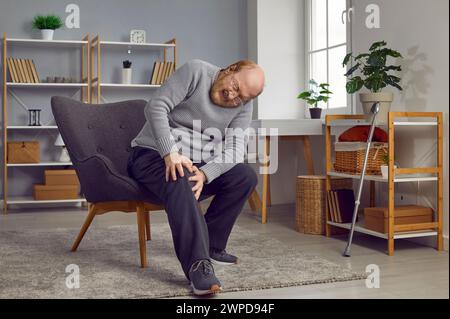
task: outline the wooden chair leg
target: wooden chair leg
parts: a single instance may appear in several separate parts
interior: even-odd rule
[[[262,198],[261,217],[261,221],[262,225],[267,223],[267,215],[268,197],[269,171],[270,144],[270,137],[266,136],[264,141],[263,162],[263,170],[262,183],[263,181],[262,190]]]
[[[201,213],[204,214],[205,212],[204,208],[201,202],[198,201],[197,204],[198,202],[198,207]]]
[[[249,198],[248,197],[248,202],[252,211],[260,211],[261,209],[262,204],[261,203],[261,199],[259,196],[259,195],[255,189],[251,194]]]
[[[137,217],[138,233],[139,241],[140,255],[141,265],[142,269],[147,267],[146,245],[145,233],[146,223],[146,218],[144,209],[144,205],[142,203],[138,203],[140,204],[137,204]]]
[[[147,211],[145,213],[146,221],[145,219],[146,233],[146,237],[147,241],[150,241],[151,239],[151,228],[150,217],[150,213],[151,212]]]
[[[72,252],[76,251],[87,230],[92,222],[96,214],[95,205],[96,204],[90,204],[88,214],[82,227],[71,249]]]
[[[267,206],[270,207],[272,206],[271,197],[271,192],[270,179],[270,175],[268,175],[267,178]]]
[[[256,191],[253,191],[253,192],[248,199],[248,202],[250,207],[253,212],[257,210],[255,200],[254,202],[253,193]]]

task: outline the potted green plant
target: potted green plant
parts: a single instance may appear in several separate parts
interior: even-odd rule
[[[388,154],[384,154],[382,158],[383,162],[384,165],[380,165],[381,171],[383,178],[387,179],[389,174],[389,158]],[[398,168],[397,167],[397,165],[394,165],[394,169]]]
[[[122,78],[122,83],[125,84],[131,84],[132,76],[132,70],[131,68],[132,62],[128,60],[124,60],[126,61],[123,61]]]
[[[53,40],[54,30],[61,28],[63,25],[63,23],[60,17],[56,15],[52,14],[48,15],[36,15],[33,20],[32,23],[33,28],[41,30],[41,38],[44,40]]]
[[[360,98],[363,108],[365,114],[370,114],[371,107],[376,102],[380,102],[380,110],[377,116],[377,122],[382,123],[387,123],[387,115],[390,109],[394,97],[392,92],[381,92],[385,87],[390,86],[402,91],[402,87],[399,85],[401,78],[389,73],[401,71],[401,66],[393,65],[386,65],[388,57],[397,58],[403,58],[400,53],[386,47],[387,43],[383,40],[372,44],[368,53],[362,53],[354,57],[352,53],[348,53],[343,60],[343,66],[352,65],[345,75],[349,79],[345,88],[349,94],[355,93],[364,87],[370,91],[370,93],[361,93]],[[354,75],[358,70],[361,75]]]
[[[322,109],[318,107],[318,103],[322,101],[326,103],[330,99],[329,95],[333,94],[329,89],[329,83],[324,83],[318,84],[313,78],[309,82],[311,88],[309,91],[305,91],[299,94],[297,98],[305,100],[307,104],[313,106],[309,108],[311,117],[311,119],[321,119],[321,113]]]

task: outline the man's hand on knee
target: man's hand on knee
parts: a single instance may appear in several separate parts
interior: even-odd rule
[[[195,198],[198,200],[199,198],[205,182],[206,182],[206,176],[203,171],[202,171],[198,168],[194,165],[193,168],[194,175],[188,178],[190,179],[187,180],[195,182],[195,184],[192,189],[194,193]]]
[[[188,158],[182,155],[177,152],[173,152],[165,156],[164,158],[166,169],[165,173],[166,181],[169,181],[169,177],[172,177],[172,180],[175,181],[177,180],[177,171],[180,177],[184,177],[184,172],[183,167],[185,167],[189,172],[193,173],[193,165],[192,161]]]

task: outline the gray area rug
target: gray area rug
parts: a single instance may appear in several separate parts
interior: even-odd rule
[[[191,291],[175,255],[168,225],[153,225],[152,230],[152,241],[147,243],[149,267],[145,269],[139,268],[139,255],[136,226],[116,226],[104,228],[89,229],[76,254],[68,251],[79,229],[56,229],[49,231],[0,231],[0,298],[155,298],[190,295]],[[366,275],[357,273],[318,257],[297,252],[295,248],[266,236],[252,233],[244,228],[235,226],[229,242],[229,251],[239,256],[241,264],[230,266],[216,266],[215,270],[224,287],[224,291],[240,291],[294,286],[363,279]],[[80,272],[80,288],[68,289],[66,285],[66,267],[71,264],[77,264]]]

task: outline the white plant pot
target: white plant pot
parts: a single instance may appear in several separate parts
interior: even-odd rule
[[[382,176],[383,178],[387,179],[389,174],[389,166],[387,165],[381,165],[380,168],[381,168]],[[395,164],[394,166],[395,170],[397,167]]]
[[[132,80],[132,69],[130,68],[123,68],[122,71],[122,84],[131,84]]]
[[[367,119],[370,123],[373,117],[371,113],[371,108],[375,102],[380,102],[380,109],[378,114],[376,118],[376,124],[388,124],[388,113],[390,110],[392,101],[394,96],[393,93],[387,92],[382,92],[380,93],[360,93],[360,101],[361,101],[364,113],[367,115]]]
[[[42,40],[53,40],[54,30],[52,29],[41,29],[41,34]]]

